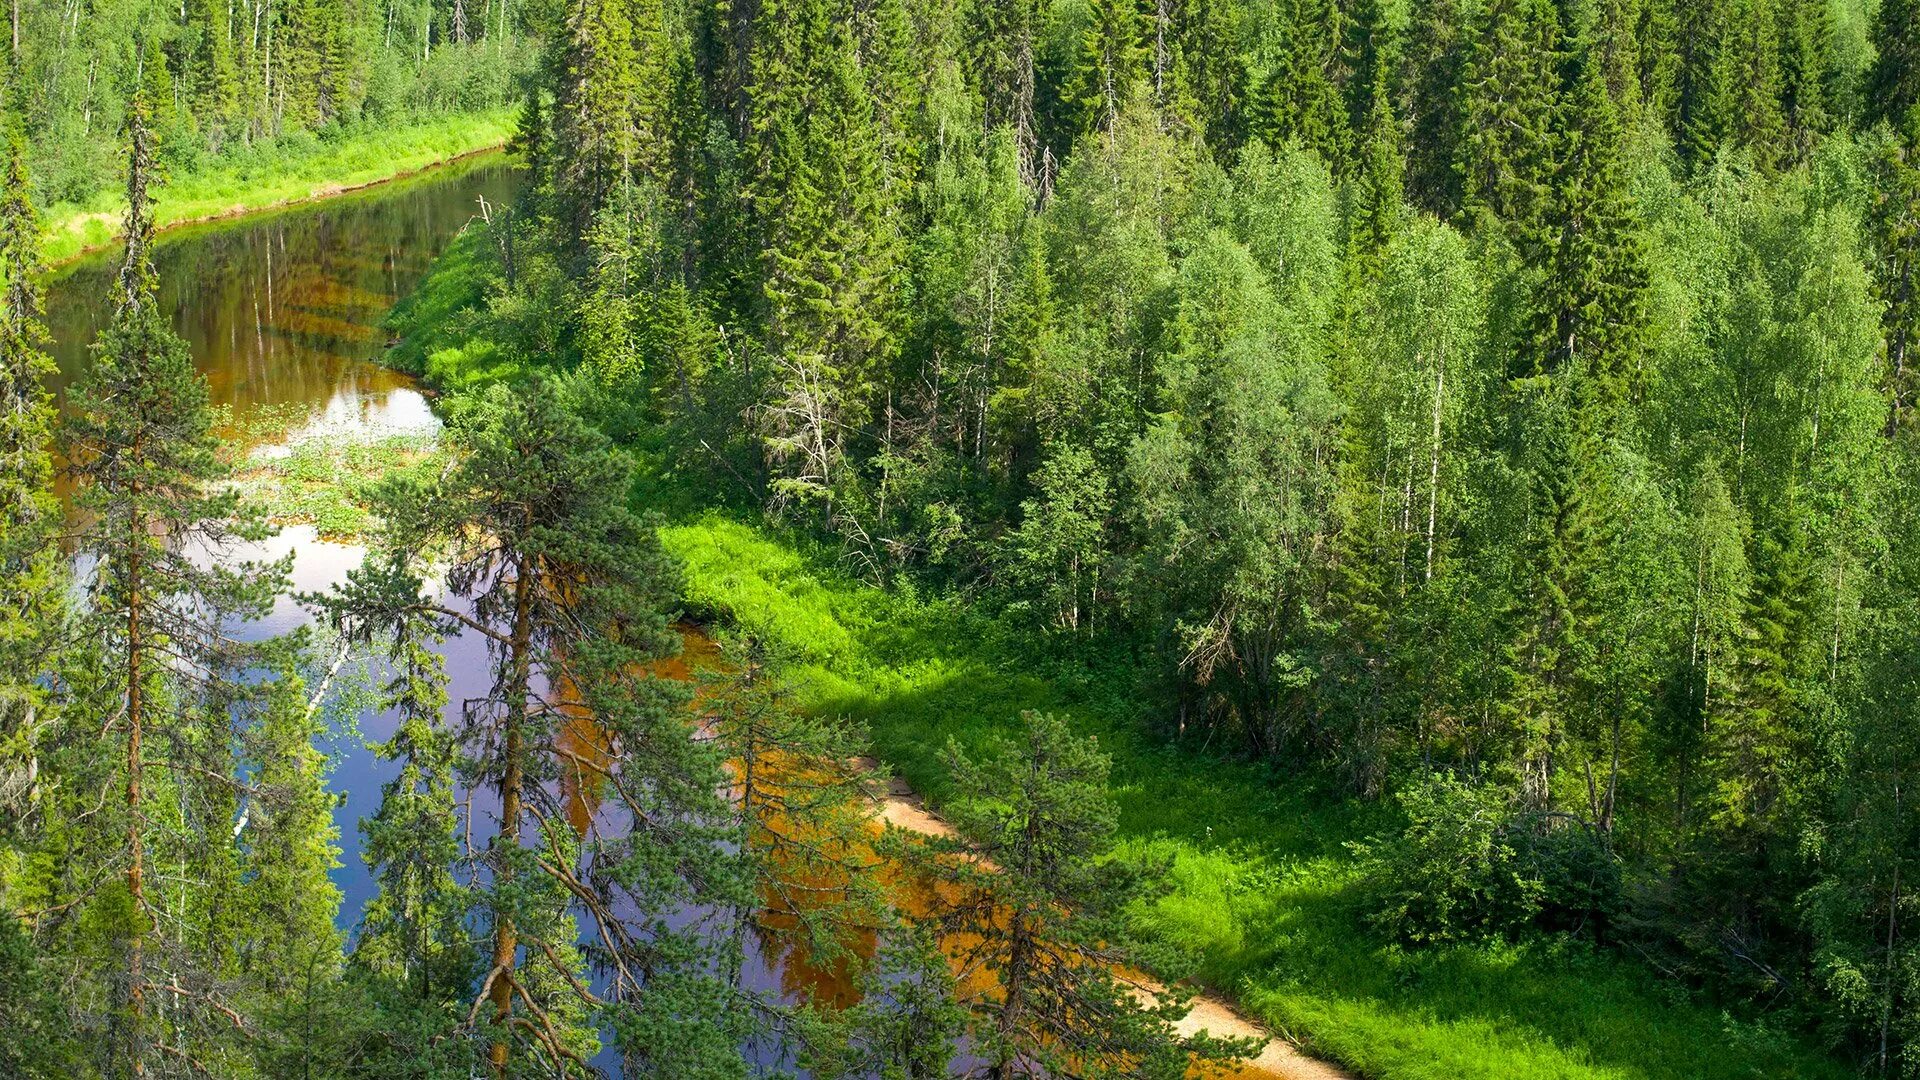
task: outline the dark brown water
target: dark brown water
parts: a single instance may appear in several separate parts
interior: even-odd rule
[[[371,362],[384,350],[389,334],[378,324],[395,302],[415,287],[431,261],[476,213],[481,196],[497,203],[511,194],[516,177],[499,156],[470,159],[427,174],[301,208],[163,233],[154,255],[161,300],[207,378],[213,402],[231,413],[222,433],[245,438],[268,419],[375,431],[432,428],[432,416],[412,379]],[[118,252],[103,252],[57,272],[47,291],[47,316],[62,389],[84,368],[92,341],[105,321]]]
[[[360,437],[436,431],[439,423],[414,379],[376,364],[389,339],[380,322],[396,301],[413,289],[433,260],[477,212],[481,196],[495,203],[512,196],[517,176],[499,156],[470,159],[420,176],[304,207],[163,233],[154,256],[161,301],[208,381],[213,403],[226,411],[222,434],[246,443],[293,439],[324,432]],[[342,857],[333,878],[344,894],[341,924],[355,923],[373,885],[359,856],[358,819],[376,811],[386,770],[363,743],[388,737],[393,718],[371,714],[338,731],[331,744]],[[61,390],[84,370],[94,338],[106,320],[118,252],[105,252],[58,271],[47,288],[47,314]],[[293,582],[296,591],[324,592],[361,561],[360,548],[318,541],[311,526],[292,526],[248,556],[294,555]],[[266,621],[235,629],[248,637],[282,633],[308,623],[310,615],[290,599],[283,599]],[[445,648],[454,684],[485,674],[485,652],[476,644],[454,639]]]

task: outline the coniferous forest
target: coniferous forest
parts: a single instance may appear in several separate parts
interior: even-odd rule
[[[1920,5],[1911,0],[795,0],[244,0],[236,6],[15,0],[0,229],[0,1077],[991,1077],[1920,1077]],[[438,435],[335,478],[357,568],[313,589],[265,542],[294,521],[235,430],[161,296],[155,199],[170,175],[270,148],[510,106],[515,191],[478,210],[391,314],[383,360],[432,388]],[[113,185],[126,212],[86,369],[55,396],[43,216]],[[334,769],[352,752],[382,763],[376,812],[348,819]],[[1188,1009],[1226,1001],[1250,1023],[1207,1029]],[[372,899],[343,903],[344,835]],[[293,605],[306,621],[283,634],[244,630]]]

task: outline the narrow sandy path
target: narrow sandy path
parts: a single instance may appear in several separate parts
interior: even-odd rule
[[[1332,1065],[1307,1056],[1291,1042],[1240,1014],[1219,995],[1209,992],[1195,997],[1190,1013],[1176,1026],[1183,1034],[1204,1031],[1223,1036],[1267,1039],[1263,1051],[1234,1074],[1242,1080],[1354,1080],[1353,1076]],[[953,828],[927,808],[923,799],[898,777],[890,777],[884,794],[876,793],[882,819],[893,826],[925,835],[953,836]],[[875,769],[878,763],[871,759],[861,759],[862,766]]]

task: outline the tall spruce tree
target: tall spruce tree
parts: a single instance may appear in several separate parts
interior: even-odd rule
[[[1882,321],[1885,349],[1885,383],[1890,401],[1889,430],[1896,430],[1910,424],[1920,375],[1914,369],[1920,362],[1920,107],[1910,112],[1898,129],[1881,129],[1871,161],[1872,186],[1869,198],[1867,221],[1872,254],[1871,266],[1876,295],[1885,306]]]
[[[1457,160],[1463,203],[1470,215],[1487,224],[1499,223],[1525,258],[1534,259],[1548,244],[1546,214],[1554,180],[1554,122],[1560,100],[1558,16],[1549,0],[1495,0],[1486,7],[1473,28],[1461,85],[1463,130]]]
[[[1911,0],[1882,0],[1878,7],[1872,35],[1877,56],[1867,78],[1866,99],[1868,121],[1884,120],[1897,124],[1920,102],[1920,5]]]
[[[1535,338],[1524,349],[1537,365],[1533,372],[1562,371],[1582,383],[1584,404],[1612,411],[1631,398],[1636,383],[1644,377],[1642,348],[1648,280],[1646,257],[1621,163],[1621,130],[1605,80],[1602,54],[1590,43],[1579,44],[1573,62],[1573,84],[1556,119],[1554,140],[1559,152],[1546,221],[1550,245],[1534,297]]]
[[[1726,85],[1732,69],[1723,59],[1728,50],[1726,40],[1732,30],[1725,0],[1704,0],[1698,3],[1679,3],[1675,29],[1676,58],[1672,99],[1674,142],[1683,163],[1696,173],[1710,164],[1718,153],[1729,122],[1725,112],[1731,89]]]

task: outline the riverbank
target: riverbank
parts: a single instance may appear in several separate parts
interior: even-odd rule
[[[950,736],[972,751],[1030,707],[1069,714],[1110,753],[1126,848],[1171,857],[1173,892],[1137,914],[1143,928],[1194,951],[1203,983],[1224,991],[1250,1017],[1315,1054],[1376,1080],[1626,1080],[1731,1080],[1758,1077],[1839,1078],[1851,1075],[1804,1041],[1727,1014],[1617,956],[1562,937],[1402,951],[1364,931],[1364,903],[1346,844],[1384,823],[1385,810],[1318,791],[1309,778],[1168,744],[1150,733],[1132,657],[1048,648],[955,600],[884,592],[841,576],[826,553],[762,527],[708,512],[665,527],[665,545],[685,563],[689,606],[761,641],[806,708],[847,714],[868,724],[876,753],[938,809],[947,782],[937,755]]]
[[[504,110],[458,115],[391,128],[356,127],[333,132],[324,137],[305,136],[280,140],[169,180],[156,195],[156,219],[162,231],[320,200],[385,182],[503,146],[513,130],[513,111]],[[62,265],[115,242],[126,205],[118,195],[104,190],[97,199],[84,206],[61,204],[49,209],[41,254],[50,266]]]

